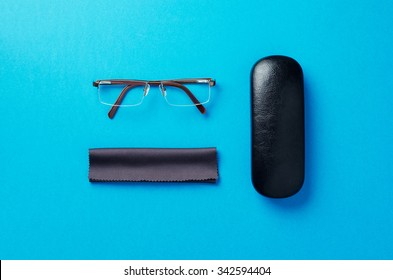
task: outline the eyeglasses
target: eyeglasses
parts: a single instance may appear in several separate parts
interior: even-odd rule
[[[172,106],[195,106],[203,115],[207,109],[202,105],[210,101],[210,91],[211,87],[215,86],[215,80],[211,78],[196,78],[194,79],[153,80],[155,81],[139,80],[125,80],[121,79],[99,80],[93,82],[93,86],[98,88],[98,96],[101,103],[112,107],[108,114],[109,118],[113,118],[119,107],[129,107],[141,105],[144,99],[148,94],[151,86],[158,86],[162,95],[168,104]]]

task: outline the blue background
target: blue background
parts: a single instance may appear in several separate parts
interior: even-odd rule
[[[392,23],[393,5],[391,1],[153,1],[18,1],[2,0],[0,7],[0,259],[393,259],[393,150],[392,116],[393,94],[393,32]],[[260,196],[252,187],[250,176],[250,70],[258,59],[273,54],[292,56],[302,65],[305,79],[306,125],[306,177],[302,191],[289,199],[273,200]],[[220,179],[217,185],[191,184],[92,184],[88,182],[88,147],[205,147],[216,146],[219,152]],[[107,119],[108,107],[100,104],[91,82],[97,79],[120,78],[156,79],[210,76],[218,80],[205,116],[193,108],[176,108],[168,106],[154,87],[141,107],[120,109],[114,120]]]

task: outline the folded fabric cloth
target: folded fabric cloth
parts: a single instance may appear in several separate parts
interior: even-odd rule
[[[217,153],[215,148],[117,148],[100,148],[96,149],[89,149],[89,181],[92,182],[202,182],[215,183],[218,177]]]

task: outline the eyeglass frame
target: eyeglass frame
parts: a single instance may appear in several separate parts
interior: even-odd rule
[[[160,90],[164,94],[165,90],[165,86],[169,86],[176,87],[184,91],[194,104],[200,112],[201,114],[205,114],[206,110],[202,104],[206,104],[209,100],[205,102],[201,103],[194,95],[184,84],[209,84],[209,87],[213,87],[216,83],[215,79],[209,78],[184,78],[182,79],[158,80],[139,80],[121,79],[117,79],[97,80],[93,82],[93,86],[99,88],[100,85],[123,85],[125,86],[114,104],[105,104],[112,106],[112,107],[108,113],[108,118],[113,119],[119,107],[122,107],[121,103],[125,96],[128,91],[137,86],[144,86],[144,96],[146,96],[150,86],[159,86]]]

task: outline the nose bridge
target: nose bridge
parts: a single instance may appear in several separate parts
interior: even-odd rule
[[[158,85],[162,95],[165,97],[166,95],[166,89],[163,83],[161,82],[160,81],[159,85]]]
[[[144,96],[147,96],[149,92],[151,87],[158,87],[160,92],[161,92],[162,96],[166,97],[166,88],[162,81],[147,81],[145,82],[144,91]]]
[[[144,87],[144,96],[147,96],[149,92],[150,88],[150,85],[147,81]]]

